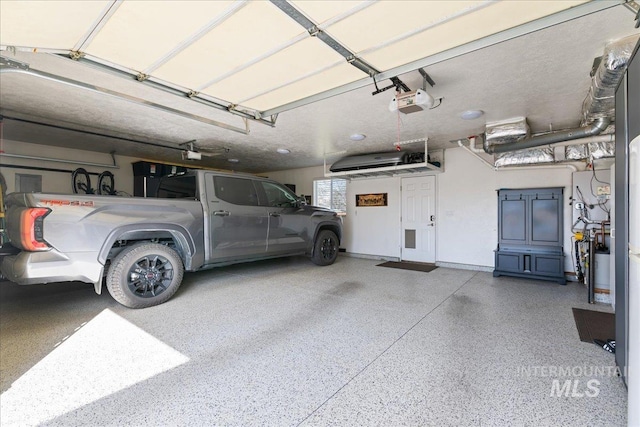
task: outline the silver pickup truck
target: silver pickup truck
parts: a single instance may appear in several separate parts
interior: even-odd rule
[[[7,196],[7,226],[10,243],[20,251],[16,254],[5,256],[1,265],[2,274],[9,280],[21,284],[38,284],[63,281],[79,281],[92,283],[99,295],[105,275],[107,288],[116,301],[130,308],[150,307],[165,302],[176,292],[181,283],[184,271],[193,271],[242,262],[292,255],[306,254],[318,265],[331,265],[337,257],[342,233],[342,221],[334,211],[306,205],[286,187],[274,181],[253,176],[199,170],[163,178],[156,199],[107,196],[46,194],[42,193],[14,193]]]

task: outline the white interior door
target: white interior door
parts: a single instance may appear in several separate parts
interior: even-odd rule
[[[402,196],[401,228],[402,236],[402,243],[401,256],[404,261],[435,263],[435,176],[423,176],[421,177],[403,178],[401,190]]]

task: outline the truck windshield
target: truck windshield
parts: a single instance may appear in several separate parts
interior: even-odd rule
[[[192,175],[183,176],[178,175],[162,178],[157,193],[157,198],[185,198],[196,199],[196,177]]]

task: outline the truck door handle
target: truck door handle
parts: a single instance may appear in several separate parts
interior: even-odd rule
[[[281,215],[277,212],[271,212],[270,211],[269,216],[274,217],[278,217]]]
[[[221,210],[219,211],[214,211],[213,215],[216,216],[229,216],[230,214],[230,212]]]

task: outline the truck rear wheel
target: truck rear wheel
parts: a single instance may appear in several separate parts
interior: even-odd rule
[[[323,230],[318,233],[315,241],[313,254],[311,259],[315,264],[323,266],[333,264],[337,257],[338,256],[339,248],[338,238],[334,232],[330,230]]]
[[[164,245],[146,242],[133,245],[122,250],[112,262],[107,275],[107,289],[114,299],[121,304],[130,308],[143,308],[158,305],[170,299],[180,286],[183,277],[184,269],[180,256],[172,249]]]

